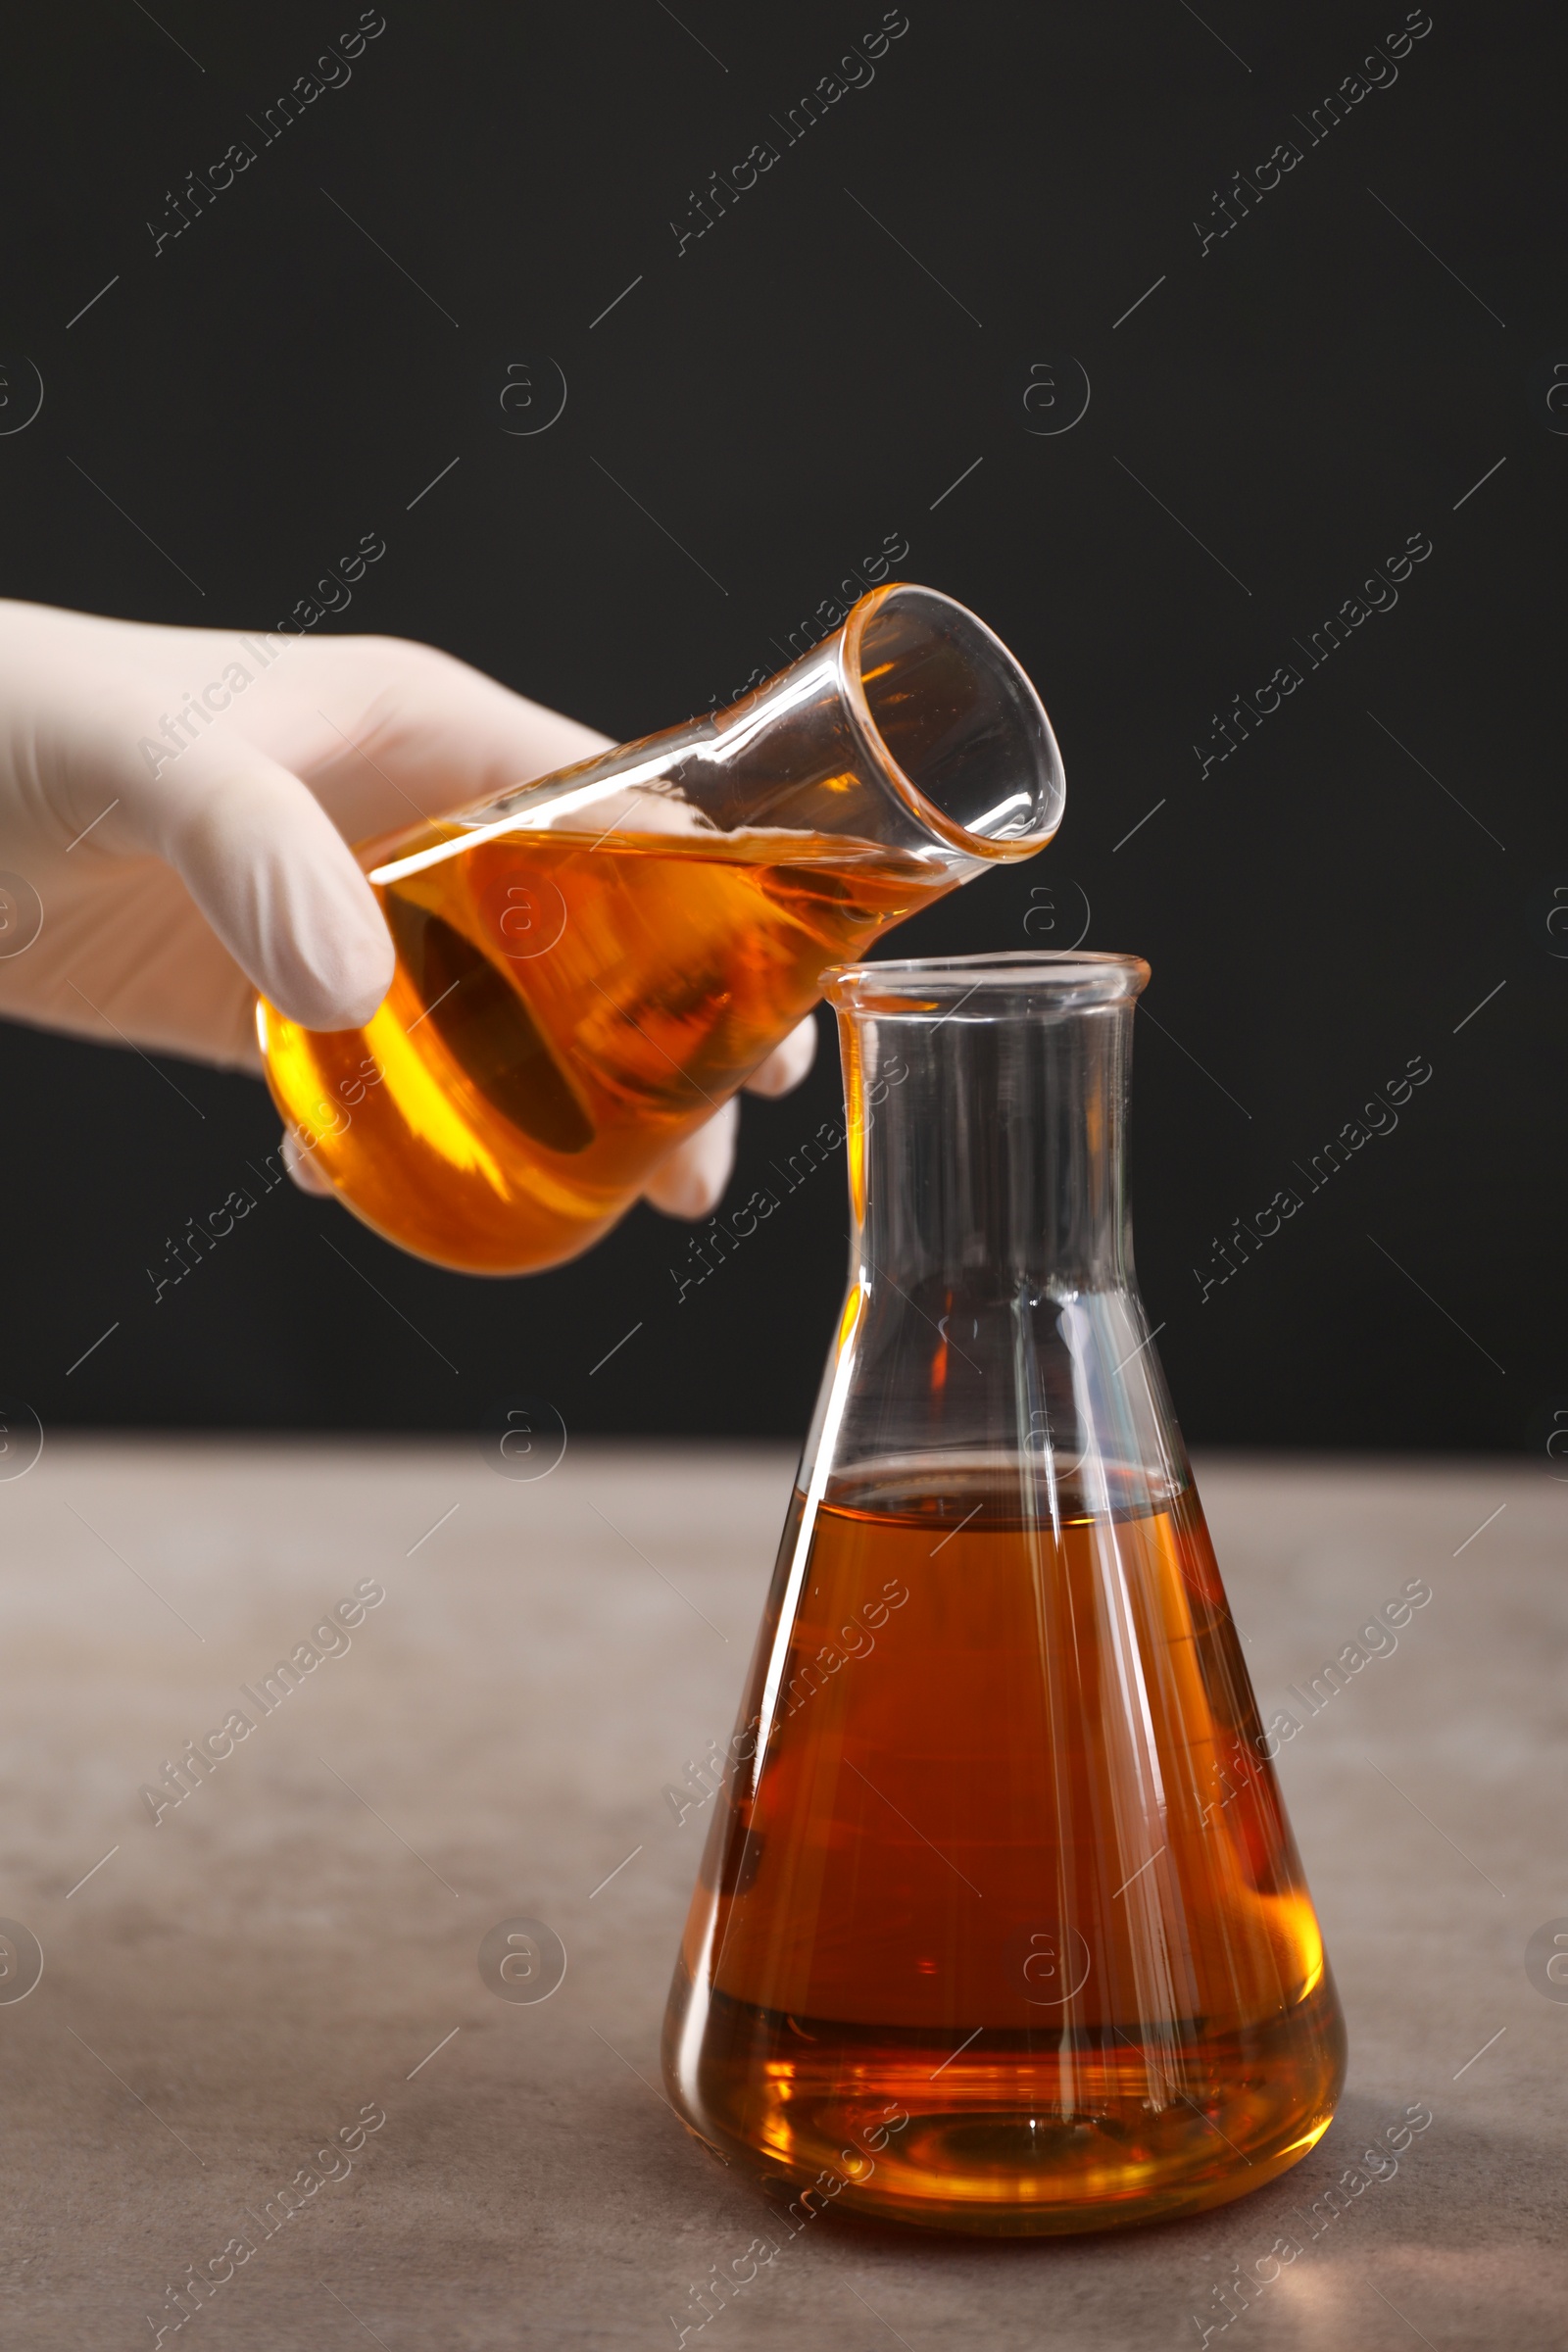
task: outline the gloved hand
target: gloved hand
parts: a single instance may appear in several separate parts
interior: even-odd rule
[[[0,1014],[93,1038],[259,1071],[251,999],[256,989],[301,1025],[327,1030],[363,1025],[383,1000],[393,973],[392,940],[348,843],[459,808],[609,748],[609,738],[521,698],[457,661],[418,643],[374,637],[283,638],[128,623],[0,600]],[[731,1167],[737,1109],[732,1102],[658,1168],[645,1197],[667,1213],[698,1217],[716,1203]],[[779,1095],[806,1075],[815,1047],[808,1019],[755,1073],[749,1091]],[[327,1188],[293,1152],[295,1177],[310,1191]]]

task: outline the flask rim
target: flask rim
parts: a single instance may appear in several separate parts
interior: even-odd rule
[[[1055,837],[1065,806],[1065,780],[1062,760],[1051,720],[1027,671],[1001,637],[959,600],[918,582],[888,581],[857,602],[840,629],[838,651],[839,685],[857,730],[890,788],[933,837],[971,859],[1000,863],[1016,861],[1035,855]],[[891,599],[913,596],[951,609],[992,646],[1011,671],[1018,687],[1034,708],[1049,751],[1047,769],[1036,796],[1043,822],[1029,833],[994,838],[965,828],[947,815],[906,773],[886,742],[871,711],[862,677],[862,641],[867,625]]]
[[[1135,1000],[1151,978],[1151,965],[1137,955],[1102,952],[1024,950],[988,952],[964,956],[897,959],[838,967],[827,976],[823,996],[839,1012],[915,1017],[936,1013],[943,1019],[984,1020],[1126,1003]]]

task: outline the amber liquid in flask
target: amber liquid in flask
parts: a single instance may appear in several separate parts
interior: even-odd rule
[[[726,1101],[820,996],[824,974],[913,910],[995,863],[1035,854],[1060,821],[1060,759],[1035,693],[1004,648],[964,609],[928,590],[897,586],[862,599],[837,634],[731,710],[607,755],[480,808],[364,845],[360,853],[393,936],[398,964],[390,996],[363,1031],[309,1032],[264,1003],[257,1016],[273,1094],[297,1140],[361,1217],[407,1250],[472,1272],[519,1272],[576,1255],[627,1210],[660,1159]]]
[[[365,1031],[314,1033],[267,1012],[266,1040],[274,1091],[283,1106],[323,1130],[343,1188],[368,1220],[421,1254],[490,1272],[574,1253],[605,1230],[659,1157],[728,1097],[820,995],[823,973],[947,885],[909,857],[821,836],[541,832],[466,847],[466,836],[433,827],[428,839],[396,842],[399,864],[450,840],[460,853],[375,887],[399,953],[392,991]]]
[[[762,2176],[878,2217],[994,2235],[1091,2230],[1196,2210],[1258,2187],[1306,2152],[1330,2123],[1345,2065],[1338,2002],[1200,1506],[1133,1285],[1119,1172],[1127,1028],[1143,968],[1127,957],[1039,957],[872,967],[834,986],[847,1033],[858,1267],[784,1540],[671,1996],[664,2059],[671,2091],[699,2136]]]

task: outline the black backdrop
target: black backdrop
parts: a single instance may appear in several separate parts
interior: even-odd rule
[[[424,637],[620,737],[666,723],[737,688],[890,532],[908,540],[903,571],[970,602],[1020,654],[1055,719],[1070,777],[1067,822],[1044,860],[986,879],[901,934],[900,952],[1077,944],[1146,953],[1155,974],[1139,1026],[1134,1180],[1141,1275],[1186,1429],[1208,1443],[1543,1448],[1568,1383],[1563,1348],[1561,1015],[1568,949],[1548,918],[1568,869],[1561,775],[1561,560],[1568,383],[1561,74],[1544,12],[1403,7],[1134,0],[1103,9],[911,0],[895,38],[873,1],[756,12],[711,0],[614,0],[591,10],[385,0],[384,27],[270,141],[267,109],[361,22],[356,7],[84,4],[12,24],[4,104],[11,412],[30,361],[48,393],[34,423],[0,440],[0,588],[130,618],[270,625],[368,529],[388,545],[338,625]],[[584,1262],[535,1280],[483,1284],[403,1259],[335,1209],[281,1189],[161,1305],[147,1270],[277,1139],[258,1085],[172,1064],[201,1120],[133,1055],[1,1027],[8,1237],[0,1378],[51,1423],[472,1429],[505,1394],[547,1396],[574,1431],[797,1433],[807,1416],[843,1277],[842,1155],[679,1305],[684,1230],[643,1209]],[[798,1097],[746,1113],[741,1195],[837,1103],[832,1056]],[[1297,1173],[1416,1056],[1432,1075],[1319,1191]],[[1223,1283],[1225,1236],[1290,1185],[1304,1206]],[[176,235],[179,195],[237,140],[257,159]],[[762,140],[779,160],[724,212],[696,200]],[[506,368],[530,368],[536,419],[568,395],[548,430],[505,432]],[[1362,594],[1383,603],[1313,662],[1313,631]],[[1432,547],[1396,591],[1362,587],[1415,534]],[[1268,680],[1286,663],[1302,683],[1261,718]],[[832,74],[819,122],[790,111]]]

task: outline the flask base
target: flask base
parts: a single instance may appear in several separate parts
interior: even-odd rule
[[[1080,2029],[1053,2037],[993,2029],[954,2057],[952,2034],[781,2017],[711,1994],[693,2098],[671,2063],[666,2074],[686,2119],[700,2139],[767,2183],[871,2218],[976,2235],[1076,2234],[1161,2221],[1225,2203],[1262,2186],[1304,2156],[1328,2129],[1345,2073],[1344,2025],[1328,1979],[1290,2012],[1249,2028],[1139,2038],[1137,2027]]]

